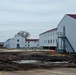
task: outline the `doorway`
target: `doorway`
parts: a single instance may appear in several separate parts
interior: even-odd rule
[[[20,48],[20,44],[17,44],[17,48]]]

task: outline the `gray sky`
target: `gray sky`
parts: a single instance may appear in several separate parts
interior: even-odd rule
[[[61,20],[65,14],[75,14],[76,12],[76,0],[0,0],[0,42],[4,41],[12,37],[19,31],[27,31],[31,34],[30,38],[39,38],[39,34],[50,29],[57,27],[58,24]]]

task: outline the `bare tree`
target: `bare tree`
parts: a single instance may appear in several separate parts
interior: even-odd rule
[[[30,33],[26,31],[20,31],[15,35],[23,36],[21,37],[28,38],[30,35]]]

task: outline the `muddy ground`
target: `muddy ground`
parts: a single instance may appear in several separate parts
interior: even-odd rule
[[[60,68],[76,68],[76,56],[74,55],[67,54],[63,54],[53,53],[55,54],[48,52],[29,52],[31,51],[27,52],[22,51],[18,52],[12,52],[9,51],[5,52],[0,52],[0,71],[18,71],[19,69],[19,71],[23,70],[21,71],[25,70],[26,72],[26,70],[41,69],[45,69]],[[12,61],[17,61],[18,60],[35,60],[40,61],[35,63],[20,64],[14,62]],[[57,61],[61,62],[59,61],[66,61],[70,63],[60,64],[50,64],[46,62],[56,62]]]

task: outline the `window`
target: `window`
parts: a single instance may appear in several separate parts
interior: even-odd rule
[[[49,41],[52,43],[52,40]]]
[[[57,40],[56,38],[56,42],[57,44]]]
[[[51,43],[49,41],[48,39],[48,43]]]
[[[53,44],[55,42],[53,38]]]
[[[19,42],[19,39],[17,39],[17,42]]]
[[[30,46],[29,44],[28,46]]]
[[[36,45],[39,46],[39,44]]]
[[[37,41],[33,42],[36,43],[36,42]]]
[[[30,43],[29,40],[28,43]]]

